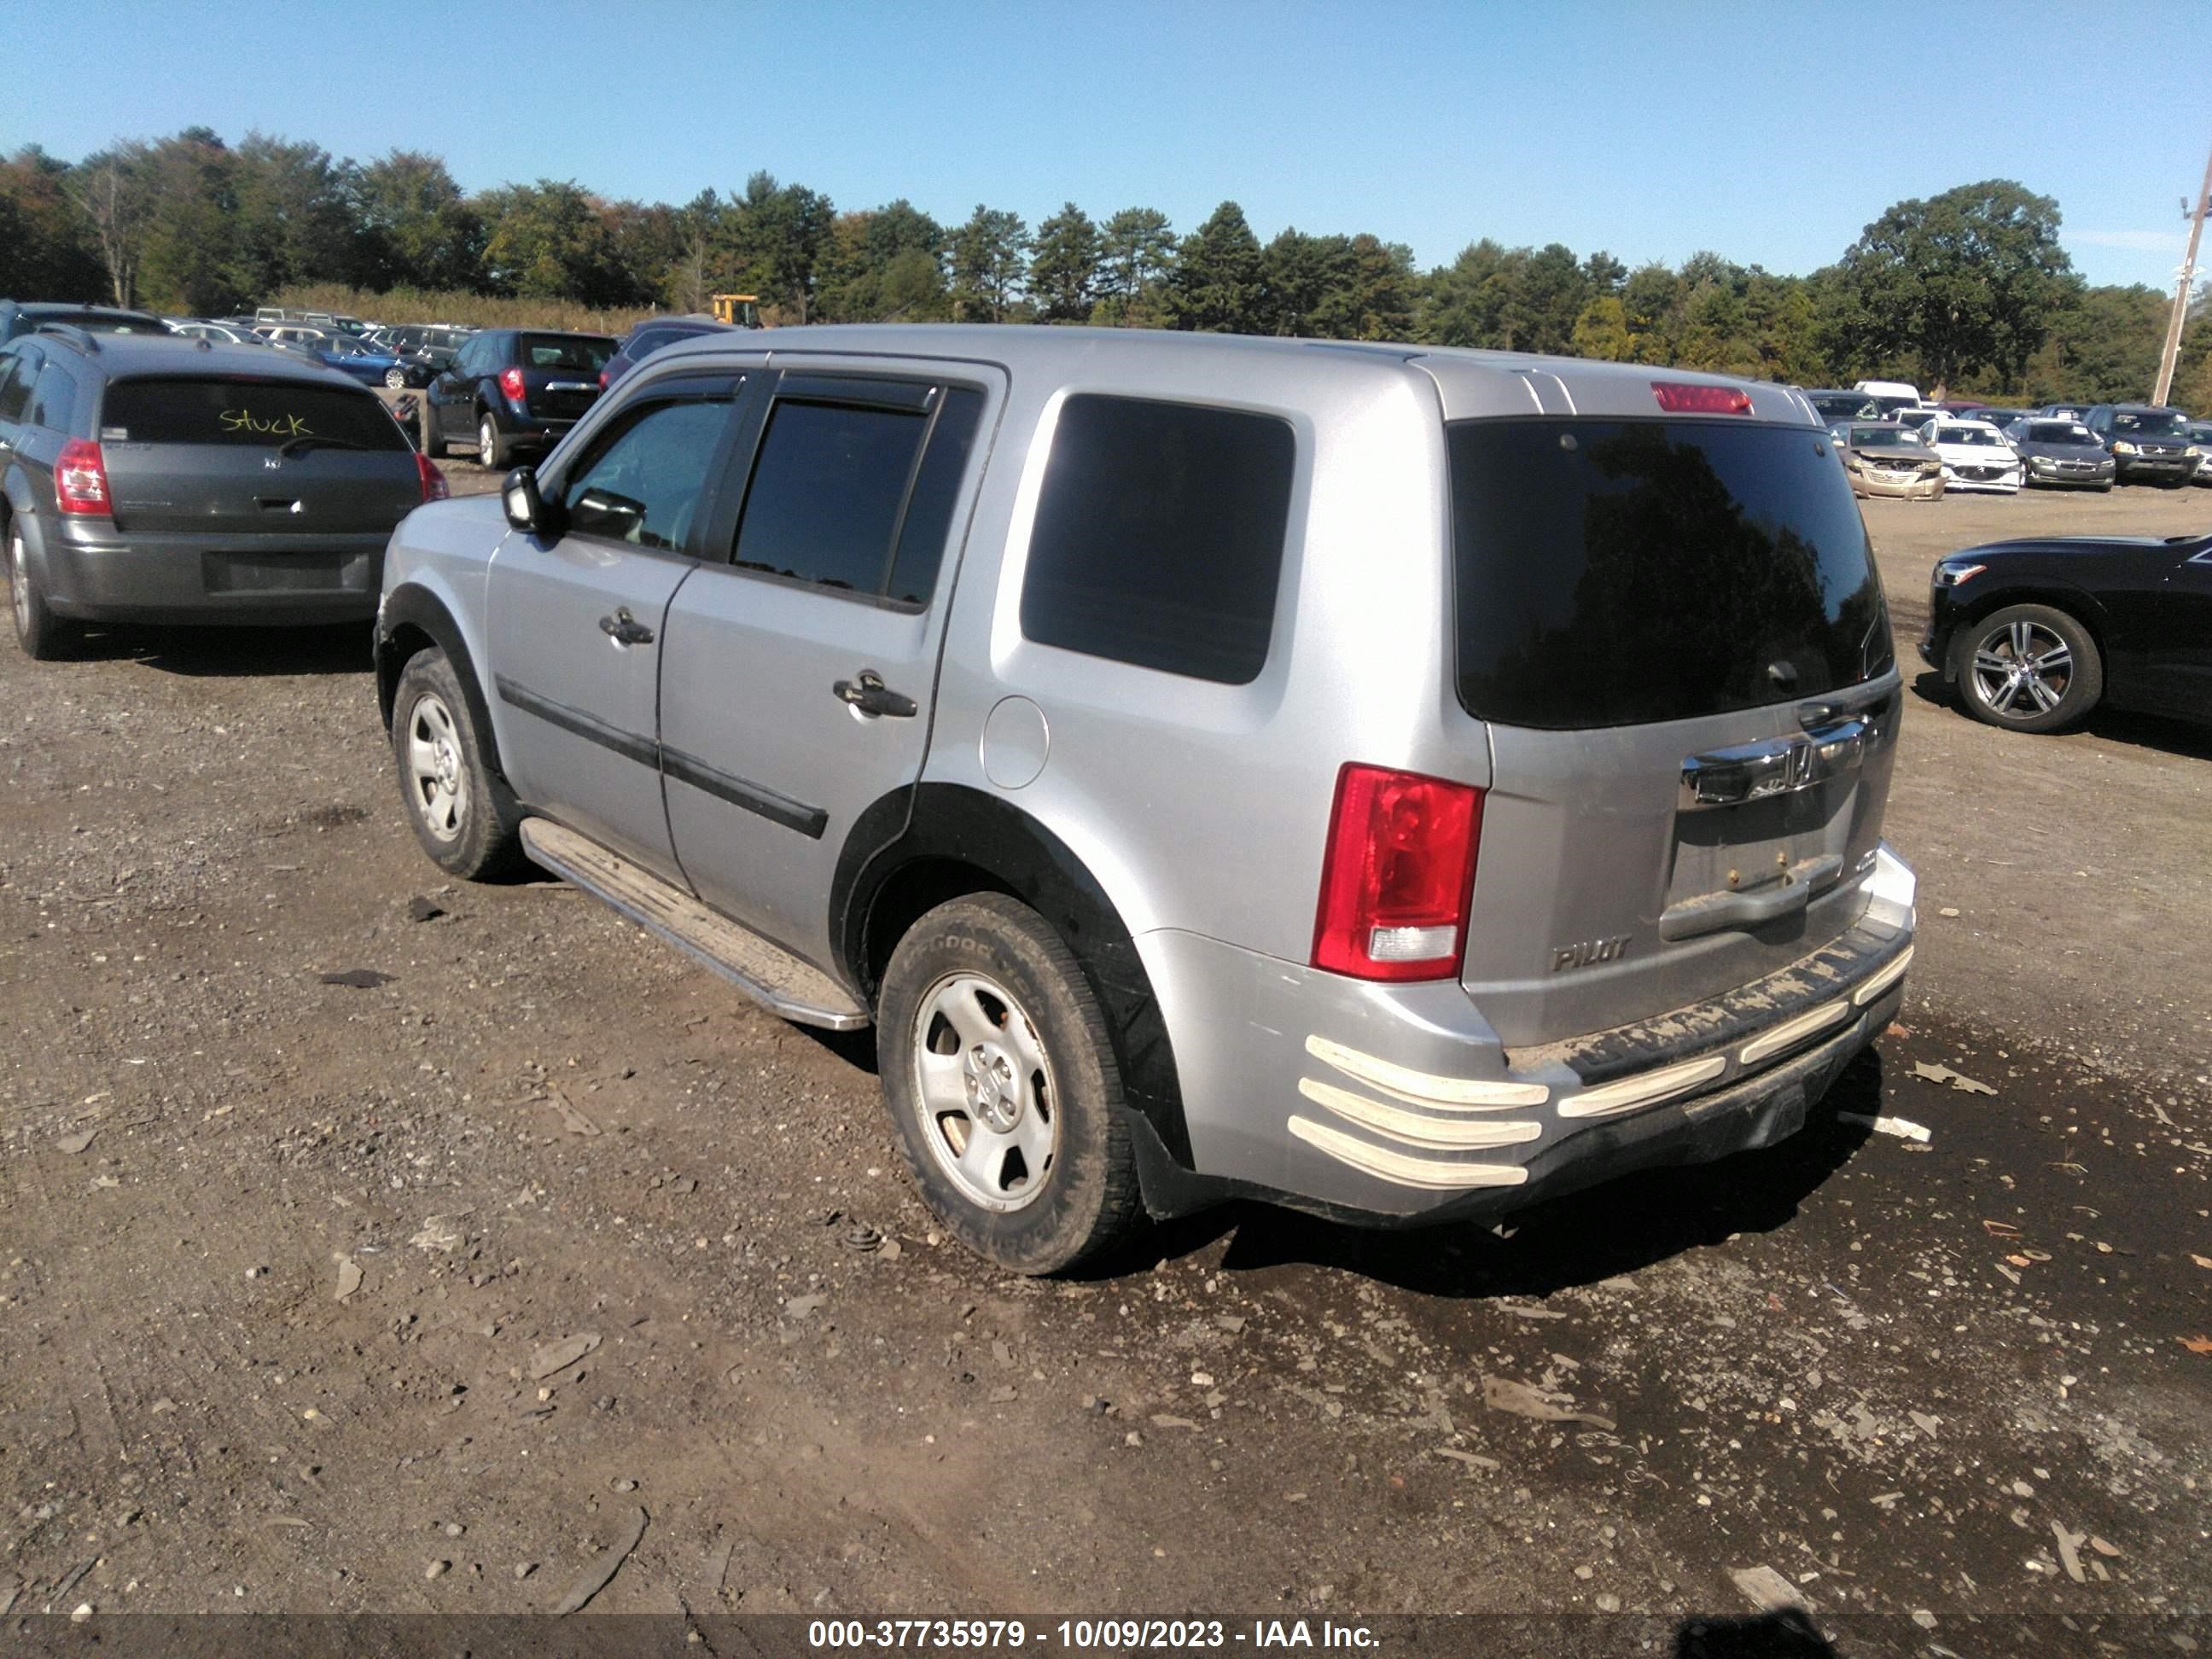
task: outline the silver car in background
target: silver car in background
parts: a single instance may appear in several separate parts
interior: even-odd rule
[[[1884,597],[1847,478],[1802,396],[1772,385],[1508,354],[1076,329],[911,326],[708,336],[653,355],[502,494],[420,510],[392,538],[378,634],[379,679],[402,791],[423,848],[456,876],[487,877],[529,858],[597,894],[794,1021],[873,1028],[892,1126],[919,1188],[959,1238],[1017,1271],[1065,1269],[1155,1217],[1255,1194],[1331,1215],[1407,1224],[1488,1217],[1629,1170],[1714,1158],[1789,1136],[1900,1006],[1914,933],[1914,877],[1880,838],[1902,703]]]

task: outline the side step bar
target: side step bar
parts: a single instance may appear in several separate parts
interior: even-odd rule
[[[534,862],[594,896],[649,932],[687,953],[785,1019],[834,1030],[854,1030],[871,1024],[871,1014],[830,976],[731,919],[714,912],[678,887],[573,830],[541,817],[531,817],[520,827],[525,849]]]

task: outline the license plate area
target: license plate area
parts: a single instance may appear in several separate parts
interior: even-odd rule
[[[203,582],[208,593],[286,593],[318,591],[367,592],[369,586],[372,558],[367,552],[209,553],[203,556]]]

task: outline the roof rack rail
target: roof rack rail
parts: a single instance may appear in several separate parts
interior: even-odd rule
[[[65,341],[90,354],[97,354],[102,349],[92,332],[77,325],[60,322],[48,322],[39,325],[33,331],[38,334],[50,335]]]

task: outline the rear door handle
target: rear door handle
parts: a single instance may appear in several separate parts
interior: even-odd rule
[[[652,644],[656,635],[651,628],[636,621],[627,608],[619,608],[612,617],[602,617],[599,623],[599,629],[620,646]]]
[[[909,718],[918,713],[918,706],[913,699],[887,688],[879,674],[872,669],[863,669],[855,679],[841,679],[834,684],[833,690],[837,698],[866,715]]]

